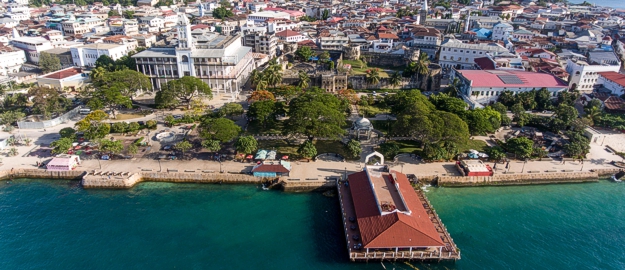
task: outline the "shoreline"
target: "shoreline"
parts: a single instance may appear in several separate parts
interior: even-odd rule
[[[280,189],[285,192],[306,192],[331,190],[336,188],[336,179],[340,179],[340,176],[327,180],[293,180],[285,177],[275,178],[260,178],[245,174],[223,173],[216,173],[209,171],[199,173],[193,172],[133,172],[69,171],[61,172],[38,169],[27,169],[20,168],[8,170],[0,170],[0,179],[24,178],[78,180],[84,189],[129,189],[142,182],[198,183],[241,184],[266,184],[269,189]],[[417,177],[419,182],[442,187],[468,187],[491,186],[538,185],[597,182],[610,176],[621,169],[603,169],[584,172],[558,172],[515,174],[498,174],[486,177],[439,176],[435,175]]]

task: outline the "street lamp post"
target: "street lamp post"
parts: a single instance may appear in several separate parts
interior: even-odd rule
[[[527,157],[524,161],[522,169],[522,172],[521,173],[525,172],[524,171],[524,167],[527,162]]]

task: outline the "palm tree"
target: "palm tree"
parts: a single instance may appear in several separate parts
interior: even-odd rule
[[[96,80],[102,78],[106,72],[106,70],[105,69],[101,67],[98,67],[91,71],[90,76],[92,80]]]
[[[421,53],[417,62],[416,61],[415,69],[416,73],[421,75],[425,75],[429,73],[429,67],[428,69],[429,61],[428,57],[426,53]]]
[[[299,81],[297,86],[303,89],[304,89],[308,88],[310,80],[310,79],[306,72],[302,70],[301,69],[298,73]]]
[[[396,71],[391,75],[389,79],[389,83],[394,87],[401,85],[401,83],[402,77],[400,73]]]
[[[369,84],[371,84],[375,85],[379,83],[380,79],[379,69],[378,68],[375,68],[367,70],[366,78],[366,82]]]
[[[272,65],[267,68],[263,73],[264,80],[266,80],[268,84],[274,86],[274,88],[277,84],[281,83],[282,79],[281,66],[276,64],[277,65]]]
[[[262,73],[260,72],[256,69],[254,69],[251,74],[251,83],[254,88],[262,79]]]
[[[453,82],[450,84],[448,86],[445,93],[451,97],[459,97],[461,96],[459,86],[460,88],[460,81],[458,78],[454,78]]]
[[[264,80],[261,80],[257,83],[256,88],[257,92],[259,90],[266,90],[268,86],[268,84],[267,80],[263,79]]]
[[[601,119],[601,111],[598,107],[592,106],[593,107],[585,108],[585,113],[587,118],[591,120],[592,120],[593,124],[594,125],[598,123]]]

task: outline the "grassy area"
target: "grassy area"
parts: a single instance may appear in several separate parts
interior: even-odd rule
[[[375,117],[375,115],[385,113],[390,113],[390,109],[386,109],[375,106],[366,105],[368,106],[359,105],[359,111],[360,113],[365,115],[365,117]]]
[[[486,142],[479,140],[469,140],[467,144],[459,146],[460,153],[461,152],[468,152],[470,148],[478,151],[483,152],[484,150],[487,146]]]
[[[421,143],[416,141],[408,140],[399,140],[397,141],[393,141],[396,142],[400,147],[400,149],[399,153],[413,153],[418,150],[420,151],[422,150]]]
[[[144,115],[136,114],[128,114],[118,113],[120,114],[116,114],[116,120],[126,120],[138,118],[144,117]]]
[[[281,154],[285,154],[291,157],[300,158],[299,154],[296,152],[300,145],[291,144],[285,140],[259,140],[258,143],[258,149],[275,150]],[[318,140],[313,142],[317,150],[317,154],[328,153],[335,153],[339,154],[348,159],[351,159],[348,154],[345,146],[339,141]]]
[[[374,129],[378,130],[382,132],[386,135],[391,131],[395,121],[374,120],[371,120],[371,121],[373,125]]]
[[[251,121],[253,122],[250,122],[247,128],[247,133],[250,134],[282,134],[282,130],[284,129],[282,121],[275,121],[271,123],[268,123],[265,127],[261,125],[257,122],[255,121]]]
[[[381,66],[369,65],[365,66],[360,60],[342,60],[343,64],[347,64],[351,65],[352,69],[352,75],[364,75],[368,69],[375,68],[379,68],[380,70],[380,77],[383,78],[387,78],[390,76],[389,75],[385,70],[403,71],[403,67],[385,67]]]

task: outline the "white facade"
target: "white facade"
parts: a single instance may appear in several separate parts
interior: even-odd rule
[[[178,44],[177,48],[152,48],[133,55],[137,63],[137,71],[141,72],[150,77],[153,87],[158,90],[169,81],[181,78],[185,76],[194,76],[208,84],[214,92],[229,94],[235,99],[247,81],[251,72],[255,68],[253,54],[251,48],[242,46],[240,36],[225,36],[214,33],[206,33],[199,39],[191,35],[190,23],[183,14],[177,24]]]
[[[69,20],[61,23],[63,31],[66,35],[84,34],[90,32],[93,28],[105,24],[102,20],[98,18],[88,18],[86,19]]]
[[[28,61],[37,64],[39,61],[39,53],[43,51],[48,50],[54,48],[50,41],[44,38],[40,37],[18,37],[11,40],[12,45],[25,51],[26,57]]]
[[[15,50],[17,51],[5,52],[0,52],[0,75],[5,76],[9,74],[19,72],[22,66],[26,61],[26,56],[24,50]]]
[[[510,35],[514,30],[513,26],[507,23],[506,23],[501,22],[495,25],[494,25],[492,33],[492,40],[507,40]]]
[[[73,61],[75,66],[84,67],[94,67],[96,61],[100,56],[105,55],[109,56],[112,60],[117,60],[124,56],[128,54],[129,51],[126,45],[119,44],[95,43],[94,44],[82,45],[84,46],[70,48],[72,56]]]
[[[285,19],[289,20],[290,18],[290,14],[285,12],[275,11],[261,11],[263,12],[259,12],[248,15],[248,20],[252,20],[255,22],[263,22],[267,20],[272,18],[279,19]]]
[[[509,50],[500,45],[495,43],[483,44],[466,44],[454,39],[451,39],[441,45],[441,49],[440,53],[439,62],[441,66],[449,68],[454,67],[458,69],[470,69],[474,67],[474,59],[477,58],[486,57],[486,54],[491,54],[493,57],[501,54],[509,54]]]
[[[598,72],[604,72],[611,71],[618,72],[621,66],[615,65],[590,65],[582,60],[574,61],[570,60],[567,60],[566,71],[570,74],[569,79],[569,84],[571,87],[575,86],[576,90],[585,93],[589,93],[593,91],[600,83],[598,82],[599,76]]]
[[[602,87],[611,91],[611,94],[619,96],[625,94],[625,75],[617,73],[608,72],[600,74],[597,83],[603,86]]]

